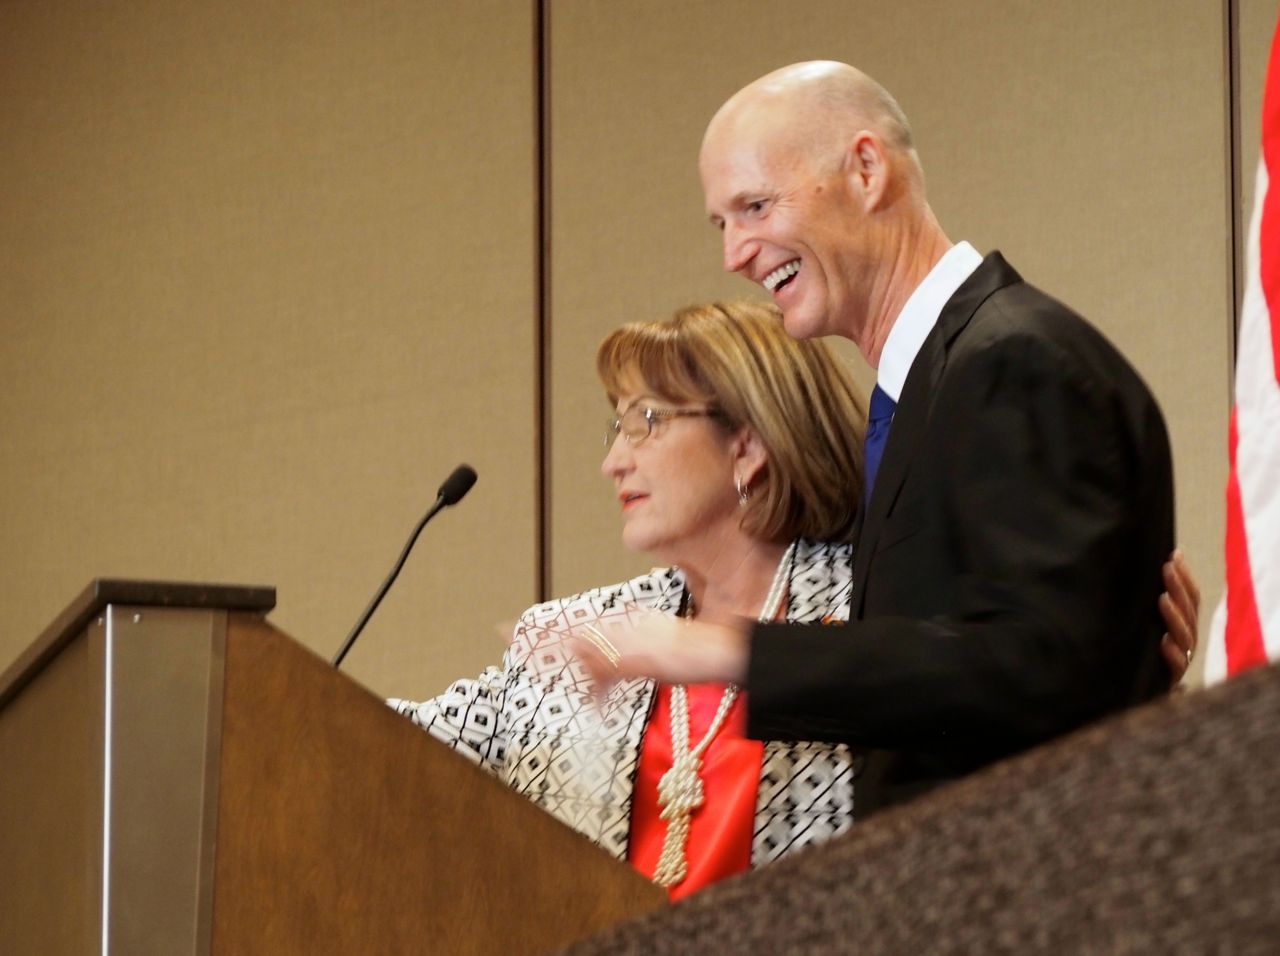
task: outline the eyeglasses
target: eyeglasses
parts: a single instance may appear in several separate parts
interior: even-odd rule
[[[618,416],[608,421],[604,440],[605,447],[609,447],[620,433],[632,447],[638,445],[650,436],[656,423],[668,419],[687,417],[704,417],[723,418],[723,413],[715,409],[681,409],[663,410],[637,405],[631,405]]]

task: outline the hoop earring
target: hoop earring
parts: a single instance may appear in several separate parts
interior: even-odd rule
[[[735,486],[737,493],[740,507],[745,507],[748,503],[750,499],[750,489],[748,485],[744,483],[740,475],[735,475]]]

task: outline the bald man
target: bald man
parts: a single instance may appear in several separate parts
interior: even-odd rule
[[[699,165],[710,219],[723,233],[724,266],[764,288],[782,310],[787,331],[798,338],[836,334],[853,340],[877,372],[867,453],[867,486],[854,559],[851,624],[841,627],[694,623],[678,630],[663,622],[620,649],[619,671],[684,682],[734,680],[746,687],[752,738],[841,740],[869,751],[856,799],[860,816],[1167,689],[1170,675],[1161,658],[1161,565],[1174,546],[1171,457],[1163,418],[1145,384],[1097,330],[1065,306],[1029,285],[997,252],[985,257],[946,236],[926,200],[924,177],[906,118],[889,93],[853,66],[825,62],[798,64],[767,75],[736,94],[714,116],[704,136]]]

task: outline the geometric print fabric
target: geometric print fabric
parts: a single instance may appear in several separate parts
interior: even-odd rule
[[[440,697],[420,702],[391,699],[387,703],[431,734],[503,779],[508,785],[620,859],[626,859],[632,794],[643,734],[655,697],[655,682],[648,680],[615,681],[603,701],[596,701],[593,684],[566,644],[572,630],[589,621],[607,634],[637,612],[677,613],[685,595],[681,571],[668,567],[619,584],[531,607],[520,619],[501,668],[490,667],[476,679],[457,680]],[[754,867],[843,832],[852,824],[856,758],[843,744],[766,742],[758,794],[751,862]],[[847,621],[851,576],[850,547],[799,541],[789,584],[787,620],[798,622]]]

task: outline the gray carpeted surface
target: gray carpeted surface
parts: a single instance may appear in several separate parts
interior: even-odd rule
[[[873,818],[834,842],[711,888],[688,901],[598,935],[566,951],[575,956],[592,954],[921,953],[1280,953],[1280,669],[1279,665],[1246,674],[1214,689],[1172,697],[1091,727]]]

